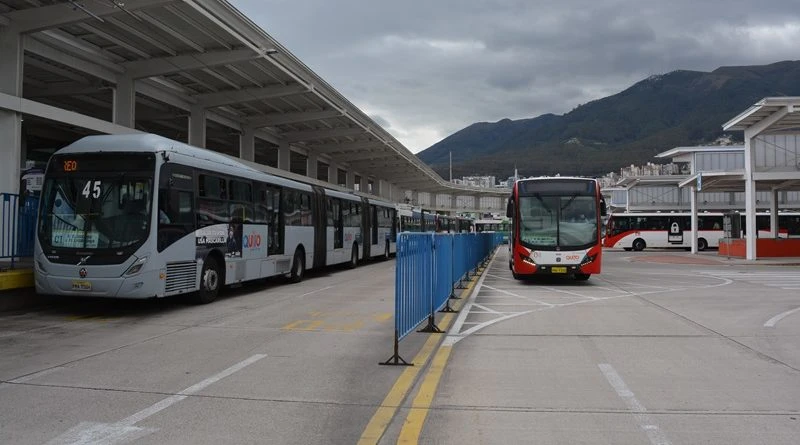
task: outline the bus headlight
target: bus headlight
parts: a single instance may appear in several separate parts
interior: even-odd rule
[[[597,254],[592,255],[586,254],[588,255],[585,255],[581,262],[580,266],[584,266],[589,264],[595,260],[597,256]]]
[[[537,266],[537,265],[533,259],[523,254],[519,254],[521,260],[525,263],[535,266]]]
[[[47,271],[44,265],[41,260],[37,260],[36,262],[38,267],[39,272],[43,273],[47,273]]]
[[[129,268],[125,273],[125,275],[132,275],[138,273],[146,262],[148,258],[147,256],[146,256],[139,259],[129,267]]]

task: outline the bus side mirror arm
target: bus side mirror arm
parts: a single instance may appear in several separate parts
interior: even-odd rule
[[[605,200],[604,197],[601,197],[600,204],[600,212],[601,216],[607,216],[607,205]]]
[[[508,217],[513,217],[514,215],[514,203],[512,197],[509,197],[507,204],[507,208],[506,215]]]

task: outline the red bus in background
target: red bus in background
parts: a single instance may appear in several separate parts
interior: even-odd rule
[[[606,206],[597,181],[593,179],[573,177],[543,177],[518,180],[514,185],[507,206],[507,215],[511,220],[509,247],[509,266],[516,280],[527,276],[548,275],[568,276],[578,280],[587,280],[591,275],[600,273],[602,253],[601,238],[601,217],[606,215]]]

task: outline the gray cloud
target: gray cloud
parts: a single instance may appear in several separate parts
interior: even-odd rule
[[[794,1],[783,0],[755,3],[739,0],[720,2],[628,0],[570,0],[562,2],[526,0],[472,0],[340,1],[232,0],[233,4],[413,151],[419,151],[474,122],[534,117],[544,113],[564,113],[579,105],[620,91],[648,76],[680,69],[710,71],[720,66],[761,64],[797,58],[796,42],[800,40],[800,11]]]

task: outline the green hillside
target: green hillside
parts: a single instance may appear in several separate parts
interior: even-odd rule
[[[722,135],[722,125],[762,98],[769,96],[800,96],[800,61],[786,61],[762,66],[722,67],[711,72],[677,71],[643,80],[617,94],[582,105],[563,115],[546,114],[532,119],[512,120],[506,119],[493,123],[475,123],[457,132],[418,154],[420,158],[445,178],[448,174],[449,154],[452,150],[454,177],[469,175],[491,175],[507,177],[513,174],[514,164],[523,175],[602,175],[627,165],[654,162],[653,155],[677,146],[698,145],[712,142]]]

